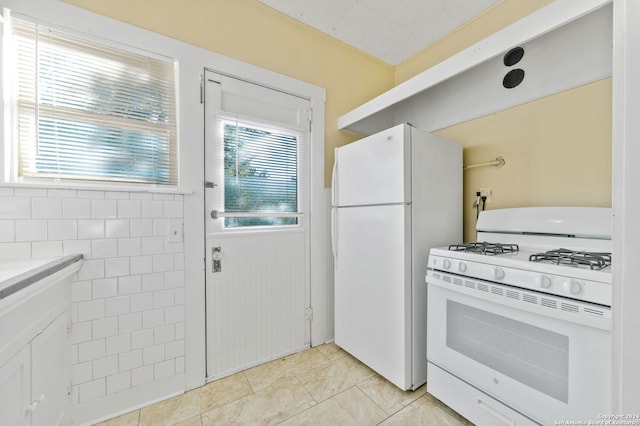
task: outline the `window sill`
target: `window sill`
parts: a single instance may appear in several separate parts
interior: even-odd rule
[[[146,193],[189,195],[193,193],[191,189],[179,187],[171,186],[164,187],[160,186],[148,185],[108,183],[82,182],[48,182],[44,181],[14,182],[6,181],[0,183],[0,187],[15,188],[46,189],[92,191],[123,192]]]

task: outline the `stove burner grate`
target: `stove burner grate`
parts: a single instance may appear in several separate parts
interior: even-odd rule
[[[611,253],[576,251],[561,248],[561,249],[552,250],[542,253],[530,254],[529,261],[541,261],[560,265],[579,266],[584,265],[588,266],[593,270],[601,270],[611,265]]]
[[[478,253],[486,255],[494,255],[510,253],[515,253],[519,251],[519,248],[517,244],[503,244],[499,243],[477,242],[467,243],[449,245],[449,251],[460,251]]]

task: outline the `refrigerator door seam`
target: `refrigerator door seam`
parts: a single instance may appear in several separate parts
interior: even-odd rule
[[[338,193],[337,171],[338,165],[338,148],[336,148],[334,152],[335,152],[334,157],[334,163],[332,171],[332,182],[331,191],[332,205],[337,205]]]

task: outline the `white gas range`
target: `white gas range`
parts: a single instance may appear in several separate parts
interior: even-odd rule
[[[595,421],[610,412],[611,326],[611,209],[601,208],[541,207],[482,211],[477,224],[477,243],[454,245],[431,249],[426,280],[428,284],[428,329],[427,333],[428,391],[476,424],[552,424],[565,421]]]

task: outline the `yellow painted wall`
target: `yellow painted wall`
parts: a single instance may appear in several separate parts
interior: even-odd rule
[[[484,163],[502,155],[507,162],[503,168],[487,167],[464,171],[463,209],[465,241],[475,241],[475,229],[476,211],[472,208],[477,189],[488,187],[493,190],[492,200],[487,209],[514,207],[556,205],[591,206],[610,207],[612,191],[611,149],[612,145],[612,105],[611,78],[597,82],[441,130],[436,133],[462,143],[464,164]],[[395,80],[398,84],[433,66],[551,2],[553,0],[504,0],[396,67]]]
[[[326,88],[325,127],[325,185],[329,188],[334,148],[359,139],[360,135],[348,132],[342,132],[337,129],[337,121],[339,116],[391,88],[394,81],[394,71],[393,67],[270,8],[255,0],[66,0],[64,1],[116,19],[288,76]]]
[[[324,87],[327,91],[326,109],[325,184],[329,188],[334,148],[360,138],[358,134],[337,130],[338,117],[403,81],[423,71],[552,1],[548,0],[503,0],[495,6],[403,63],[394,68],[253,0],[136,0],[63,0],[69,3],[286,75]],[[489,186],[494,192],[490,208],[559,204],[576,205],[611,206],[611,88],[610,79],[580,88],[442,130],[441,134],[464,144],[464,163],[484,162],[502,154],[508,164],[501,169],[487,168],[468,170],[464,178],[464,240],[474,240],[475,212],[471,207],[476,189]]]
[[[484,167],[464,171],[464,241],[475,241],[475,211],[472,207],[477,189],[488,187],[492,189],[491,203],[486,205],[487,209],[553,205],[610,207],[612,192],[611,110],[612,106],[611,77],[584,86],[450,127],[436,132],[445,137],[459,141],[463,144],[463,160],[465,164],[483,163],[502,155],[506,162],[502,168]]]

